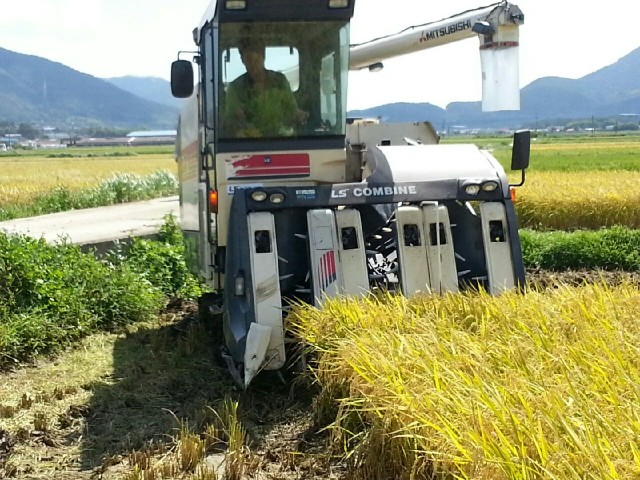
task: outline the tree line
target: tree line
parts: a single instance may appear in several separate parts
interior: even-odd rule
[[[129,130],[119,128],[100,126],[94,126],[90,127],[80,127],[56,128],[55,133],[67,133],[69,137],[85,137],[110,138],[126,136]],[[0,136],[4,136],[14,134],[19,134],[25,139],[33,140],[46,137],[48,133],[45,133],[44,128],[35,124],[29,123],[17,123],[9,121],[0,121]]]

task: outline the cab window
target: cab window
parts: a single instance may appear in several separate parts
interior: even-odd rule
[[[343,22],[300,22],[278,23],[263,22],[250,24],[236,23],[222,24],[220,31],[220,77],[218,82],[220,105],[218,123],[220,141],[256,138],[269,138],[314,137],[344,135],[346,110],[346,83],[348,68],[348,24]]]

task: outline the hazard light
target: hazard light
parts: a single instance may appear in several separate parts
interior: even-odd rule
[[[215,190],[211,190],[209,193],[209,202],[211,214],[212,213],[218,214],[218,192]]]

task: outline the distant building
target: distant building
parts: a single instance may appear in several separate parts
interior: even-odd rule
[[[138,137],[142,138],[155,137],[171,137],[175,138],[177,135],[177,130],[158,130],[156,131],[133,131],[126,135],[128,137]]]
[[[7,134],[4,136],[0,137],[0,142],[5,144],[6,146],[10,146],[19,144],[23,140],[21,134]]]
[[[75,139],[70,142],[70,146],[85,147],[112,146],[133,146],[156,145],[172,145],[176,142],[177,130],[163,130],[161,131],[134,131],[126,135],[126,137],[106,138],[87,138]]]

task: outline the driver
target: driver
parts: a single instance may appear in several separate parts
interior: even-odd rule
[[[222,118],[222,128],[226,135],[237,138],[268,137],[289,136],[294,134],[296,126],[300,124],[303,117],[299,111],[288,80],[282,73],[265,69],[265,44],[255,37],[248,37],[241,42],[239,49],[241,59],[246,69],[245,73],[234,80],[227,89]]]

